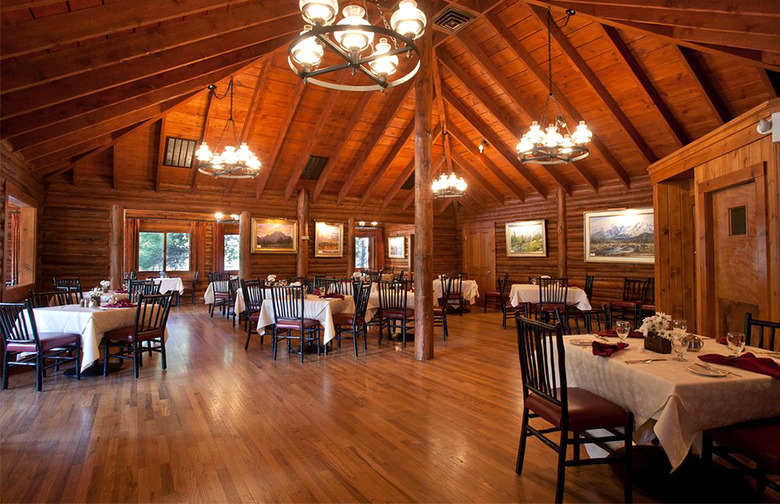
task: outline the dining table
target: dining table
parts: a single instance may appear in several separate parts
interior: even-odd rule
[[[473,306],[479,296],[479,290],[477,282],[474,280],[463,279],[461,287],[461,292],[463,299]],[[434,299],[438,299],[442,298],[442,283],[439,279],[435,279],[433,282]],[[455,295],[456,293],[451,294]]]
[[[336,336],[335,327],[333,320],[333,315],[345,312],[354,312],[355,307],[353,297],[348,295],[341,297],[328,297],[324,298],[320,296],[312,294],[308,294],[304,300],[303,307],[303,317],[307,319],[313,319],[318,321],[323,331],[323,345],[332,340]],[[263,301],[259,315],[257,325],[257,332],[263,335],[266,327],[273,325],[275,321],[274,316],[272,299],[268,298]],[[366,320],[370,320],[367,313]]]
[[[676,361],[672,354],[660,354],[645,349],[641,338],[627,338],[629,346],[606,357],[593,355],[592,342],[597,339],[596,335],[564,336],[567,386],[583,388],[633,412],[635,422],[634,439],[637,444],[645,444],[656,438],[666,455],[673,470],[680,466],[704,430],[754,420],[780,416],[780,379],[726,365],[710,367],[721,371],[709,371],[697,355],[709,354],[730,355],[730,349],[711,338],[703,338],[704,346],[699,352],[686,352],[684,362]],[[748,347],[744,350],[759,353],[758,349]],[[618,338],[607,338],[612,343],[616,343]]]
[[[512,284],[509,297],[511,305],[516,307],[524,303],[536,304],[540,302],[540,286],[531,284]],[[592,309],[590,302],[587,295],[583,289],[570,285],[567,290],[566,304],[574,306],[580,310],[586,311]]]
[[[154,283],[159,284],[160,288],[159,290],[160,294],[164,294],[168,292],[174,291],[179,293],[180,295],[184,293],[184,287],[182,279],[179,277],[160,277],[156,278],[153,278]]]

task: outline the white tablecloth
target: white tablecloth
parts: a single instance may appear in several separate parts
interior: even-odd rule
[[[335,329],[332,318],[334,314],[354,311],[354,302],[352,296],[347,296],[343,299],[333,298],[323,299],[318,296],[311,295],[307,295],[304,304],[304,318],[318,320],[323,330],[323,343],[327,343],[335,337]],[[274,323],[272,299],[267,299],[263,302],[257,325],[258,332],[263,332],[264,328]]]
[[[477,282],[473,280],[463,280],[462,283],[461,290],[463,297],[468,303],[472,305],[476,303],[476,300],[479,296],[479,292]],[[434,299],[438,299],[442,297],[442,287],[440,279],[435,279],[433,285]]]
[[[513,306],[518,306],[522,303],[539,303],[540,297],[540,288],[538,285],[526,284],[512,284],[510,292],[510,301]],[[567,305],[574,305],[581,310],[592,310],[591,305],[584,290],[578,287],[569,286],[567,293]]]
[[[728,366],[714,366],[732,371],[740,376],[730,375],[724,378],[712,378],[694,374],[686,369],[700,360],[696,356],[709,353],[728,354],[728,348],[707,337],[701,352],[688,352],[685,357],[688,362],[674,362],[672,355],[664,355],[644,350],[642,339],[628,339],[630,347],[607,358],[594,356],[590,346],[582,347],[571,344],[570,339],[584,337],[580,336],[565,337],[566,368],[568,386],[584,388],[633,412],[635,419],[635,442],[646,443],[655,436],[665,451],[674,469],[683,462],[697,434],[704,430],[750,420],[780,416],[780,380]],[[671,360],[646,364],[625,364],[625,360],[636,360],[646,358],[667,358]],[[614,343],[618,338],[610,338]]]
[[[157,278],[153,279],[155,283],[160,285],[160,293],[164,294],[168,292],[173,291],[179,292],[179,294],[184,294],[184,288],[182,280],[180,277],[167,277],[165,278]]]
[[[110,291],[101,295],[101,304],[109,304],[112,302],[112,298],[115,296],[117,301],[121,300],[128,299],[129,296],[127,292],[122,293],[114,291]],[[88,292],[83,292],[82,295],[83,298],[88,299]]]

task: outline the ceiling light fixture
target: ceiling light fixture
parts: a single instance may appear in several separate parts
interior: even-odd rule
[[[480,154],[484,153],[484,151],[488,144],[486,140],[484,139],[483,138],[478,147],[478,149]]]
[[[237,214],[231,214],[227,216],[221,212],[217,212],[214,214],[215,220],[219,223],[238,223],[240,216]]]
[[[533,163],[545,165],[563,164],[581,160],[589,155],[589,149],[585,146],[591,139],[593,134],[588,128],[585,121],[580,121],[575,131],[570,133],[567,123],[553,92],[554,86],[553,81],[551,47],[551,33],[554,23],[556,30],[565,27],[571,17],[575,12],[570,9],[566,11],[567,17],[563,24],[559,26],[553,19],[551,10],[548,6],[547,13],[547,34],[548,70],[548,94],[539,121],[533,121],[528,131],[522,137],[516,148],[518,158],[524,163]],[[547,125],[544,131],[540,127]],[[550,116],[548,121],[548,111]]]
[[[464,179],[456,175],[454,167],[452,171],[447,176],[443,171],[438,179],[434,180],[432,187],[435,198],[452,197],[459,197],[464,195],[468,186]],[[447,131],[443,131],[441,132],[445,156],[447,151],[446,146],[446,139]],[[449,164],[452,166],[451,161]]]

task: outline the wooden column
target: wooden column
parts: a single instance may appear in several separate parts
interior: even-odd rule
[[[347,231],[347,244],[346,248],[347,258],[347,277],[350,278],[354,272],[355,266],[355,221],[353,217],[348,218]]]
[[[306,276],[308,272],[308,246],[309,242],[308,223],[308,203],[309,205],[308,191],[304,188],[299,191],[297,206],[298,230],[298,249],[296,265],[296,276]]]
[[[415,81],[415,224],[414,256],[415,308],[415,359],[422,361],[434,358],[433,335],[433,282],[432,265],[433,243],[433,194],[431,189],[432,179],[432,127],[433,89],[433,63],[432,29],[429,21],[425,33],[417,42],[421,55],[421,66]],[[421,9],[431,21],[430,0],[424,0],[419,2]]]
[[[557,192],[558,213],[557,220],[558,255],[558,277],[567,277],[568,273],[567,262],[568,243],[567,236],[567,221],[566,216],[567,212],[566,205],[566,195],[562,187],[558,187]]]
[[[125,226],[124,222],[125,214],[124,208],[119,205],[112,205],[111,210],[111,226],[110,249],[110,280],[112,289],[121,289],[123,283],[124,255],[124,238]]]
[[[239,223],[239,277],[246,279],[251,278],[251,253],[252,239],[251,216],[249,211],[244,211],[240,214]]]

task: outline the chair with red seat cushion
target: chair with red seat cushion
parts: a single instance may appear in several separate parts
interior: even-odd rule
[[[165,330],[172,302],[173,292],[163,294],[139,295],[133,325],[109,331],[104,334],[104,377],[107,373],[109,358],[114,357],[121,360],[129,359],[133,361],[134,378],[138,380],[141,355],[144,351],[161,353],[161,366],[164,371],[167,367],[165,344]],[[118,352],[112,353],[112,348],[117,348]],[[144,342],[148,342],[150,346],[144,347]]]
[[[214,280],[211,284],[213,291],[213,302],[209,309],[210,316],[213,318],[214,309],[219,307],[223,315],[230,299],[230,293],[229,280],[222,280],[221,276],[213,278],[219,278]]]
[[[317,320],[304,318],[305,285],[301,284],[296,286],[286,286],[274,285],[270,287],[273,310],[274,325],[272,329],[273,343],[272,347],[273,359],[277,359],[278,345],[279,340],[287,340],[288,355],[291,351],[291,339],[298,339],[300,343],[300,360],[304,363],[304,349],[306,343],[315,343],[318,356],[320,352],[320,325]],[[299,336],[293,336],[292,331],[298,332]]]
[[[516,474],[522,474],[527,435],[533,435],[558,452],[558,464],[555,502],[562,502],[566,467],[604,463],[624,463],[626,468],[624,483],[625,501],[632,501],[632,449],[633,415],[621,407],[587,390],[567,387],[566,364],[563,337],[560,324],[554,326],[522,317],[516,315],[516,326],[523,390],[523,413],[516,467]],[[597,444],[614,457],[580,460],[580,447],[584,444]],[[538,428],[530,425],[530,419],[540,418],[551,424],[552,428]],[[624,441],[625,453],[621,454],[604,443]],[[584,432],[596,429],[606,429],[610,435],[600,436]],[[560,431],[560,442],[556,443],[545,434]],[[571,443],[574,449],[573,460],[566,460],[567,448]]]
[[[614,321],[616,317],[625,320],[633,320],[635,327],[639,327],[642,316],[641,306],[646,297],[647,279],[641,279],[624,277],[622,300],[610,302],[609,307],[610,318]]]
[[[607,306],[604,303],[600,309],[584,310],[580,310],[576,308],[568,308],[564,310],[556,309],[555,313],[557,323],[561,326],[563,334],[567,335],[578,334],[594,334],[604,330],[610,329],[610,322],[607,310]]]
[[[496,305],[501,309],[501,305],[506,303],[506,287],[509,281],[509,274],[506,272],[503,278],[497,278],[497,291],[489,291],[485,293],[484,304],[484,312],[486,313],[488,304]]]
[[[452,277],[448,277],[445,275],[441,275],[439,279],[441,286],[442,297],[435,301],[438,303],[434,306],[433,316],[434,318],[434,327],[442,327],[443,342],[445,341],[448,335],[447,314],[448,301],[451,290]]]
[[[353,341],[354,353],[356,358],[358,355],[358,346],[357,341],[362,335],[363,341],[364,354],[367,350],[367,340],[368,326],[365,320],[366,312],[371,290],[371,281],[363,282],[357,280],[352,282],[352,287],[351,287],[355,308],[354,312],[350,313],[343,312],[333,315],[333,322],[336,329],[336,340],[340,346],[346,332]]]
[[[81,343],[81,335],[71,333],[37,332],[32,302],[28,300],[24,303],[0,303],[0,332],[4,341],[3,350],[2,385],[3,389],[8,389],[8,368],[12,365],[36,366],[36,391],[42,391],[42,380],[45,369],[52,367],[58,369],[61,362],[75,361],[77,379],[80,379]],[[15,358],[21,353],[30,353],[35,354],[18,360]],[[53,363],[46,365],[46,359],[54,360]],[[14,360],[9,359],[14,356]]]
[[[259,321],[259,316],[265,297],[264,282],[259,280],[254,280],[246,281],[241,278],[240,283],[245,307],[245,311],[240,316],[244,316],[245,329],[247,335],[245,345],[245,350],[248,350],[248,347],[254,326],[253,322]],[[263,336],[261,333],[260,338],[261,345],[263,342]]]
[[[402,335],[402,346],[405,347],[407,338],[407,330],[413,328],[414,314],[414,310],[407,305],[409,281],[394,282],[378,281],[380,319],[378,343],[381,344],[384,326],[388,326],[388,330],[392,335],[400,322]]]

